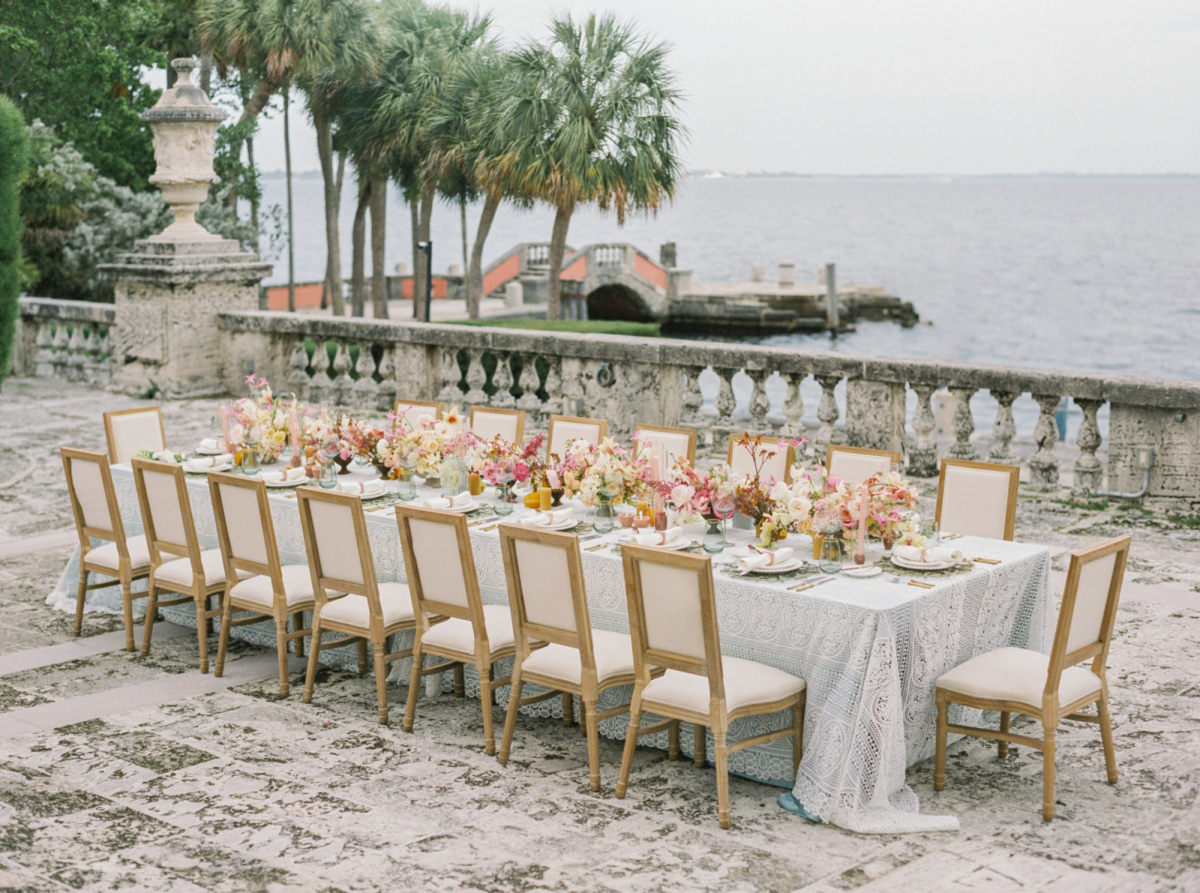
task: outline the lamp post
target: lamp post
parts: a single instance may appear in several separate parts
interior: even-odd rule
[[[417,243],[417,248],[424,253],[425,259],[425,270],[426,274],[425,285],[425,322],[431,322],[432,277],[432,241],[422,241]],[[414,301],[418,297],[414,294]]]

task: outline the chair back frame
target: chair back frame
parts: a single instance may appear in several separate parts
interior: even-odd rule
[[[523,443],[526,412],[522,410],[495,408],[486,406],[473,406],[470,411],[469,426],[474,431],[477,414],[500,416],[512,416],[516,418],[515,436],[511,442],[519,448]]]
[[[784,482],[789,485],[792,483],[792,468],[795,463],[795,448],[789,442],[786,446],[784,459],[785,463]],[[727,464],[731,471],[734,467],[735,450],[739,449],[738,442],[744,435],[730,433],[728,443]],[[760,442],[766,446],[774,446],[777,454],[782,438],[767,436],[763,435]]]
[[[162,449],[166,448],[165,428],[162,415],[161,406],[154,406],[138,407],[122,410],[107,411],[103,415],[109,457],[112,464],[119,464],[123,460],[118,457],[116,438],[112,424],[112,419],[119,416],[154,413],[157,417]]]
[[[252,478],[224,473],[211,472],[207,476],[220,548],[225,566],[226,581],[232,581],[231,586],[241,579],[238,574],[239,570],[270,577],[274,593],[283,593],[282,569],[265,482],[256,476]],[[257,505],[267,559],[265,563],[234,556],[221,489],[223,485],[253,491]]]
[[[698,556],[641,546],[623,545],[622,552],[636,680],[643,686],[651,682],[651,667],[662,667],[708,677],[711,702],[724,705],[723,675],[711,561],[707,556]],[[690,570],[697,575],[701,624],[705,655],[703,660],[691,656],[649,647],[648,633],[640,568],[642,562]]]
[[[698,436],[698,432],[694,429],[654,425],[639,422],[635,426],[635,434],[642,432],[670,434],[687,437],[688,444],[685,457],[690,467],[694,467]],[[664,456],[663,461],[663,472],[665,473],[669,470]],[[680,458],[677,453],[675,458]]]
[[[554,443],[554,431],[556,423],[569,423],[593,426],[597,428],[596,444],[599,445],[607,436],[608,424],[607,420],[584,417],[574,417],[562,415],[552,415],[549,417],[545,457],[549,461]]]
[[[394,404],[393,411],[395,415],[399,416],[408,408],[423,407],[435,409],[434,418],[440,420],[443,416],[445,410],[445,406],[444,402],[432,401],[421,401],[397,399]]]
[[[475,563],[465,516],[461,513],[396,504],[395,510],[408,584],[418,627],[424,631],[430,627],[429,617],[438,615],[467,620],[473,625],[477,646],[482,645],[484,654],[490,653]],[[411,519],[449,526],[454,530],[458,552],[458,565],[462,570],[467,603],[466,607],[432,598],[425,593],[418,562],[412,540]],[[452,563],[448,555],[446,563]]]
[[[840,452],[864,456],[877,456],[890,458],[888,472],[892,464],[902,464],[902,453],[898,451],[863,448],[830,443],[827,447],[827,452],[825,466],[826,472],[828,476],[835,454]]]
[[[101,453],[65,447],[60,449],[72,512],[80,540],[81,562],[85,560],[87,552],[91,549],[91,538],[101,539],[116,544],[119,556],[125,563],[129,561],[128,549],[107,455]],[[111,528],[102,528],[88,525],[75,486],[72,464],[77,461],[93,463],[98,467],[104,490]]]
[[[529,640],[544,641],[579,649],[582,667],[595,667],[595,662],[591,632],[591,623],[578,540],[574,534],[539,530],[506,522],[499,527],[500,539],[516,643],[519,653],[527,656],[529,652],[528,644]],[[517,546],[518,542],[531,542],[562,550],[566,556],[575,626],[574,631],[529,621]]]
[[[935,519],[940,531],[945,487],[948,467],[962,467],[1008,474],[1010,478],[1003,539],[1008,542],[1013,540],[1015,528],[1015,519],[1018,500],[1019,478],[1020,470],[1018,466],[979,462],[946,457],[941,459],[938,486],[938,495],[935,513]]]
[[[356,495],[302,486],[296,489],[299,514],[308,563],[313,582],[314,601],[318,611],[329,601],[328,595],[330,591],[366,597],[369,606],[370,629],[375,641],[381,640],[383,633],[382,611],[378,591],[378,586],[362,502]],[[360,583],[326,575],[322,562],[311,506],[315,502],[331,504],[349,508],[364,582]]]
[[[156,570],[163,562],[162,554],[189,558],[192,567],[193,575],[202,579],[205,575],[200,556],[201,550],[195,528],[184,472],[181,466],[152,460],[133,458],[131,464],[147,543],[151,557],[151,567]],[[153,513],[145,483],[146,472],[172,477],[175,484],[175,495],[178,501],[186,543],[184,547],[158,539]]]

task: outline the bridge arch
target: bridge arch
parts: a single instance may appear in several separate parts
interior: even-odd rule
[[[642,297],[634,289],[619,283],[609,283],[598,287],[587,295],[587,313],[589,319],[643,322],[654,320],[654,315]]]

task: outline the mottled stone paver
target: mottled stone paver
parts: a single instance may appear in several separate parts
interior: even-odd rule
[[[1065,571],[1065,551],[1129,530],[1136,540],[1109,671],[1121,781],[1109,786],[1095,727],[1071,724],[1059,735],[1058,820],[1040,820],[1041,754],[1015,746],[1004,761],[983,741],[952,746],[946,792],[933,793],[931,760],[909,768],[908,778],[926,811],[960,816],[960,833],[866,836],[802,822],[775,807],[776,789],[732,778],[734,829],[719,831],[713,773],[640,749],[626,801],[613,798],[620,744],[601,740],[602,791],[588,791],[585,745],[577,730],[554,720],[522,718],[508,767],[483,754],[479,704],[446,696],[424,701],[412,735],[397,728],[407,688],[390,685],[394,724],[385,728],[374,722],[373,681],[343,670],[323,668],[312,705],[300,704],[301,670],[293,671],[293,697],[281,703],[272,673],[222,691],[121,710],[120,698],[134,686],[196,675],[194,636],[165,639],[148,659],[116,650],[0,675],[0,890],[530,890],[895,891],[923,890],[1200,891],[1200,533],[1156,513],[1023,495],[1017,535],[1062,550],[1054,566]],[[62,443],[102,449],[101,411],[130,401],[69,384],[17,380],[0,390],[0,416],[7,424],[0,452],[0,657],[71,640],[71,618],[42,605],[70,553],[70,541],[54,537],[71,523],[55,449]],[[10,736],[5,719],[33,706],[63,704],[97,691],[112,697],[114,711],[98,719]],[[190,444],[205,431],[212,401],[187,401],[164,406],[172,442]],[[85,637],[120,629],[119,617],[86,615]],[[230,672],[265,653],[243,644],[231,649]]]

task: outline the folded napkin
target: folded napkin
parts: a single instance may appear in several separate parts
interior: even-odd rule
[[[750,554],[737,560],[738,568],[744,572],[748,572],[765,567],[784,564],[790,561],[794,554],[793,549],[785,547],[777,549],[773,552],[759,549],[751,546]]]
[[[339,482],[336,488],[338,492],[361,496],[365,498],[370,498],[383,495],[386,491],[384,482],[380,480],[371,480],[364,482]]]
[[[164,450],[151,453],[154,460],[170,464],[181,464],[179,455],[172,452]]]
[[[957,564],[964,560],[963,553],[959,550],[945,546],[924,548],[904,545],[898,545],[893,548],[893,556],[898,557],[906,561],[928,563],[937,563],[948,562]]]
[[[634,535],[632,541],[638,545],[659,546],[670,545],[680,540],[683,535],[681,528],[673,527],[663,531],[652,531],[642,534]]]
[[[290,483],[304,481],[307,476],[304,467],[290,467],[281,471],[265,471],[260,473],[260,478],[267,483]]]
[[[440,509],[444,510],[451,509],[462,509],[472,504],[473,498],[468,491],[452,497],[443,497],[426,500],[424,504],[425,508]]]
[[[524,525],[534,527],[541,527],[556,526],[565,522],[573,516],[574,512],[572,507],[568,506],[557,510],[543,512],[523,518],[518,522]]]
[[[209,452],[221,449],[221,443],[216,438],[205,438],[200,442],[199,449]]]
[[[232,465],[233,461],[233,455],[226,453],[213,456],[202,456],[189,459],[184,465],[185,469],[192,471],[206,471],[223,466]]]

